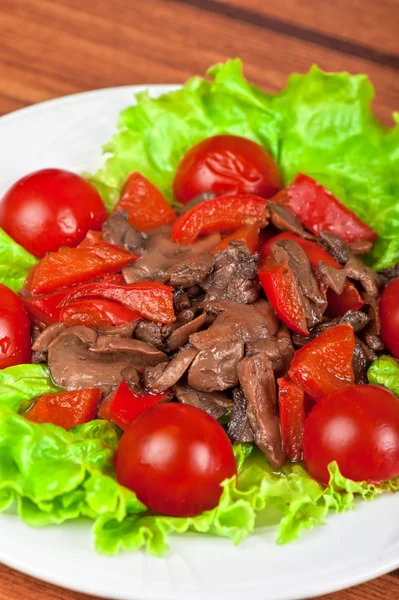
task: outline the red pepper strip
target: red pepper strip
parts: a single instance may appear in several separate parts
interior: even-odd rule
[[[126,430],[129,425],[147,409],[161,402],[170,396],[169,390],[159,394],[153,394],[149,392],[144,392],[140,394],[134,393],[124,380],[118,386],[115,391],[110,394],[101,404],[98,413],[100,418],[110,420],[123,430]]]
[[[95,418],[101,397],[101,391],[97,388],[90,388],[78,390],[44,395],[39,398],[25,416],[30,421],[37,423],[50,423],[62,427],[67,430],[80,424],[87,423]]]
[[[317,235],[324,229],[340,237],[346,242],[352,242],[362,240],[373,242],[377,239],[377,234],[342,203],[329,191],[309,176],[302,174],[298,174],[295,181],[273,196],[273,202],[284,205],[295,214],[304,226]]]
[[[280,240],[290,240],[299,244],[305,251],[312,269],[316,274],[319,262],[319,260],[337,269],[343,268],[329,253],[327,250],[320,246],[315,242],[307,240],[288,232],[284,232],[268,240],[261,248],[261,256],[271,256],[270,248],[271,244]],[[335,317],[343,316],[348,310],[358,310],[363,307],[365,303],[356,287],[351,281],[347,281],[344,290],[340,296],[331,290],[327,291],[328,306],[326,310],[326,316]]]
[[[180,216],[173,225],[171,237],[179,243],[185,245],[193,243],[199,236],[209,234],[216,231],[222,233],[228,233],[236,230],[246,224],[256,222],[259,227],[265,227],[268,222],[268,211],[265,199],[255,196],[245,195],[219,197],[202,203],[192,208]]]
[[[112,301],[92,298],[94,299],[85,299],[76,301],[69,304],[61,309],[59,321],[69,327],[80,325],[93,328],[110,325],[119,326],[124,324],[141,318],[140,314],[127,308],[122,305]]]
[[[216,254],[226,249],[231,241],[236,240],[246,243],[251,252],[254,253],[258,250],[259,240],[259,235],[260,229],[258,223],[253,225],[245,225],[230,235],[226,237],[210,251],[212,254]]]
[[[303,439],[305,420],[304,398],[305,394],[303,388],[295,383],[286,378],[278,378],[279,394],[278,399],[284,452],[290,461],[300,461],[302,457]]]
[[[28,276],[25,286],[32,294],[40,294],[52,292],[64,287],[69,287],[75,284],[94,280],[108,273],[118,273],[125,266],[135,261],[139,256],[121,248],[103,242],[94,246],[79,248],[67,248],[61,251],[49,253],[33,268],[32,273]]]
[[[79,248],[83,247],[87,247],[95,245],[103,241],[103,236],[101,231],[89,230],[86,235],[84,239],[82,240],[78,246]]]
[[[171,224],[176,220],[177,215],[157,187],[141,174],[137,172],[133,172],[129,177],[121,193],[121,197],[112,214],[118,211],[127,211],[129,219],[129,223],[136,229],[143,232],[165,225]]]
[[[62,308],[63,307],[78,299],[91,297],[108,299],[121,304],[133,311],[137,312],[143,317],[152,321],[162,323],[171,323],[176,320],[173,303],[173,288],[161,283],[143,281],[125,285],[117,285],[99,282],[86,284],[70,290],[69,293],[61,303]]]
[[[258,274],[259,278],[267,298],[271,304],[276,314],[287,327],[293,331],[301,335],[308,336],[309,332],[306,323],[306,317],[298,290],[297,282],[292,271],[288,266],[278,264],[273,257],[269,257],[262,260]]]
[[[71,293],[71,288],[69,288],[58,292],[37,296],[20,296],[28,313],[28,314],[33,325],[38,325],[43,324],[47,326],[60,321],[60,311],[61,313],[60,303]]]
[[[354,377],[352,362],[355,344],[354,333],[350,325],[342,324],[328,329],[314,340],[296,351],[288,374],[290,378],[304,389],[306,393],[316,400],[333,392],[354,383]]]

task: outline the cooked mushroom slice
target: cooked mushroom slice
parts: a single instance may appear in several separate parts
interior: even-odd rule
[[[164,362],[152,367],[147,367],[144,374],[144,379],[145,387],[152,392],[156,393],[160,393],[169,389],[177,383],[184,374],[194,359],[198,352],[195,348],[188,348],[183,350],[169,362]]]
[[[244,342],[237,340],[219,343],[207,349],[200,351],[195,358],[190,368],[188,375],[188,382],[190,386],[199,391],[209,392],[218,391],[223,391],[238,384],[238,380],[237,367],[244,354]]]
[[[288,209],[283,206],[268,202],[268,206],[270,213],[270,219],[275,228],[281,231],[286,231],[297,235],[302,238],[314,240],[315,236],[305,230],[297,217]]]
[[[143,249],[143,235],[134,229],[128,222],[128,213],[125,211],[118,211],[108,218],[102,226],[103,240],[109,243],[118,246],[135,253],[142,253]]]
[[[233,403],[230,420],[227,428],[227,432],[234,446],[241,443],[254,442],[254,436],[249,423],[248,414],[248,403],[240,387],[238,387],[233,390]]]
[[[182,324],[182,325],[172,331],[172,333],[167,337],[166,342],[166,350],[169,352],[175,351],[186,344],[189,340],[190,336],[198,331],[204,324],[207,318],[207,313],[202,313],[197,317],[192,320]]]
[[[216,419],[222,418],[232,406],[232,402],[223,392],[209,392],[211,393],[197,391],[187,385],[181,384],[174,385],[174,392],[178,400],[184,404],[188,404],[194,406],[203,410]]]

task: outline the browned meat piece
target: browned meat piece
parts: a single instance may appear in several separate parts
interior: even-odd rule
[[[135,253],[141,254],[143,250],[143,235],[134,229],[128,222],[128,213],[125,211],[118,211],[106,220],[102,227],[103,239],[109,243],[118,246]]]
[[[140,370],[148,366],[153,366],[168,359],[167,355],[150,344],[139,340],[106,336],[99,336],[94,344],[90,345],[90,352],[95,353],[126,353],[132,356],[129,366],[131,365]]]
[[[386,286],[392,281],[395,279],[399,278],[399,264],[398,262],[395,266],[378,271],[378,273],[381,278],[383,282],[384,286]]]
[[[252,254],[245,243],[238,241],[231,241],[227,249],[216,255],[214,271],[200,284],[207,293],[206,298],[207,301],[226,299],[245,304],[249,304],[256,301],[259,297],[259,285],[257,273],[259,258],[257,254]]]
[[[363,337],[366,343],[373,351],[378,352],[383,351],[385,347],[380,337],[381,333],[381,324],[379,306],[379,300],[367,294],[362,294],[363,299],[369,305],[368,316],[370,321],[363,333]]]
[[[353,372],[354,370],[355,382],[357,384],[368,384],[367,371],[370,362],[367,358],[366,354],[363,347],[362,343],[356,337],[356,340],[352,362]]]
[[[268,330],[271,335],[275,335],[280,327],[280,322],[276,315],[272,306],[269,302],[263,299],[260,299],[251,305],[255,308],[264,316],[267,321]]]
[[[174,287],[180,287],[187,288],[202,283],[212,270],[215,263],[215,259],[213,255],[209,254],[202,254],[187,259],[174,265],[167,270],[165,274],[165,281],[167,281]]]
[[[372,250],[373,244],[372,242],[364,240],[356,240],[358,241],[354,241],[349,244],[349,248],[350,252],[356,256],[362,255],[366,254]]]
[[[214,324],[210,327],[197,333],[193,333],[189,338],[190,343],[199,350],[205,350],[210,348],[217,344],[222,344],[228,341],[239,339],[237,328],[232,324],[218,325]]]
[[[174,308],[176,313],[180,313],[182,311],[191,307],[191,303],[190,296],[184,290],[180,289],[173,291],[173,296]]]
[[[276,376],[280,377],[286,375],[288,371],[294,355],[294,350],[288,329],[283,325],[282,325],[276,336],[265,339],[261,339],[251,343],[248,343],[246,347],[246,356],[252,356],[260,352],[265,353],[268,358],[272,362],[273,370]]]
[[[270,219],[275,228],[281,231],[286,231],[297,235],[302,238],[314,240],[315,238],[313,235],[305,230],[297,217],[289,210],[283,206],[268,202],[268,206],[270,213]]]
[[[205,201],[210,200],[216,198],[216,195],[210,191],[206,191],[200,194],[199,194],[193,198],[186,204],[179,207],[174,210],[180,215]]]
[[[140,340],[147,343],[151,344],[159,349],[163,349],[164,341],[162,329],[162,325],[147,320],[143,320],[139,322],[135,331],[135,337]]]
[[[122,377],[128,385],[131,390],[136,393],[140,393],[142,390],[140,378],[138,371],[133,367],[127,367],[122,369],[121,373]]]
[[[160,393],[169,389],[177,383],[187,370],[194,359],[198,352],[195,348],[188,348],[183,350],[169,362],[164,362],[152,367],[147,367],[144,374],[144,379],[145,387],[152,392],[156,393]]]
[[[166,340],[166,350],[169,352],[175,351],[186,344],[189,340],[190,336],[199,330],[204,324],[207,318],[207,313],[202,313],[197,317],[192,320],[185,323],[177,328],[170,334]]]
[[[318,270],[319,276],[326,286],[338,294],[342,294],[347,278],[360,282],[366,292],[374,298],[379,298],[379,289],[382,285],[382,281],[378,274],[356,257],[352,255],[342,269],[337,269],[323,262],[319,262]]]
[[[215,419],[221,419],[232,406],[232,401],[227,396],[221,392],[214,392],[208,393],[204,392],[200,392],[191,388],[187,385],[181,384],[177,384],[174,388],[174,392],[178,400],[182,403],[194,406],[206,412]]]
[[[124,337],[131,338],[138,325],[140,321],[138,320],[134,320],[119,326],[112,326],[102,327],[97,330],[103,335]]]
[[[237,366],[244,355],[244,342],[238,340],[219,343],[198,353],[191,366],[188,375],[188,384],[196,390],[206,392],[223,391],[238,384]]]
[[[227,432],[233,445],[250,442],[254,442],[254,436],[248,420],[248,406],[247,401],[240,387],[233,390],[233,403],[230,420],[227,428]]]
[[[47,327],[37,336],[32,346],[32,350],[35,352],[46,352],[48,349],[50,343],[62,332],[67,330],[67,327],[61,323],[56,323]]]
[[[330,254],[337,262],[344,265],[348,262],[350,254],[349,248],[347,244],[339,237],[330,232],[325,230],[320,232],[319,239]]]
[[[266,456],[272,468],[276,469],[282,466],[286,460],[282,447],[282,442],[280,426],[280,420],[277,414],[276,385],[271,361],[263,352],[251,357],[243,358],[238,367],[239,381],[248,404],[248,419],[254,435],[254,441]]]
[[[312,329],[309,336],[305,337],[295,334],[292,337],[292,341],[296,347],[301,347],[309,342],[313,340],[325,331],[330,328],[340,324],[349,324],[356,333],[362,330],[366,327],[370,320],[368,315],[361,311],[348,311],[344,316],[329,320],[327,320],[319,324]]]

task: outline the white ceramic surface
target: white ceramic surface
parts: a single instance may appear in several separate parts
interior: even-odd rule
[[[260,600],[298,600],[348,587],[388,572],[399,566],[399,496],[387,496],[370,503],[359,503],[356,511],[330,517],[326,525],[304,533],[297,542],[283,547],[275,546],[273,529],[262,529],[237,548],[227,540],[191,534],[171,537],[171,552],[163,559],[150,558],[143,553],[123,554],[113,558],[99,556],[93,551],[90,524],[85,521],[37,530],[29,528],[11,514],[0,515],[0,562],[47,581],[79,591],[121,600],[245,600],[250,597]],[[111,89],[68,97],[25,109],[0,119],[0,195],[15,180],[33,170],[45,167],[61,167],[78,171],[96,169],[102,162],[101,147],[114,133],[118,112],[132,102],[133,96],[143,86]],[[150,92],[155,95],[170,90],[174,86],[150,86]]]

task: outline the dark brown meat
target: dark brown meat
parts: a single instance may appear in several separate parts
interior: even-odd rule
[[[47,327],[37,336],[32,346],[32,350],[35,352],[46,352],[51,342],[62,332],[67,330],[67,327],[61,323],[56,323]]]
[[[121,373],[122,377],[128,385],[133,392],[138,393],[142,392],[140,377],[138,371],[133,367],[127,367],[122,369]]]
[[[131,338],[139,323],[139,320],[135,320],[119,326],[112,326],[102,327],[97,330],[103,335],[124,337]]]
[[[301,347],[313,340],[325,331],[330,328],[340,324],[349,324],[356,333],[362,330],[366,327],[370,320],[369,316],[361,311],[348,311],[344,316],[329,320],[327,320],[319,324],[312,329],[309,336],[305,337],[295,334],[291,337],[293,342],[296,347]]]
[[[266,456],[272,468],[276,469],[282,466],[285,460],[282,444],[280,425],[280,420],[277,413],[276,385],[271,361],[263,352],[251,357],[243,358],[238,367],[239,380],[248,404],[248,419],[254,435],[254,441]]]
[[[386,286],[392,281],[395,279],[399,278],[399,264],[398,262],[395,266],[378,271],[378,273],[381,278],[383,282],[384,286]]]
[[[342,269],[337,269],[320,261],[318,268],[318,273],[321,279],[327,287],[331,289],[338,294],[342,294],[347,278],[360,282],[366,292],[371,296],[375,298],[379,298],[379,289],[382,285],[382,281],[378,274],[356,257],[350,254],[349,260]]]
[[[174,308],[176,313],[180,313],[182,311],[191,307],[191,302],[190,297],[187,292],[181,289],[173,291],[173,296]]]
[[[152,392],[157,393],[163,392],[175,385],[185,373],[194,359],[198,352],[195,348],[187,348],[178,354],[169,362],[164,362],[152,367],[145,368],[144,379],[145,387]]]
[[[264,316],[267,321],[268,330],[271,335],[275,335],[280,327],[280,323],[277,317],[271,304],[267,301],[263,299],[260,299],[251,305],[255,308]]]
[[[233,445],[250,442],[254,442],[254,436],[249,423],[248,414],[248,406],[247,401],[240,387],[238,387],[233,390],[233,403],[230,420],[227,428],[227,432]]]
[[[364,240],[358,240],[354,241],[349,244],[349,248],[350,252],[356,256],[358,256],[366,254],[372,250],[373,244],[372,242]]]
[[[106,336],[99,336],[94,344],[90,345],[90,352],[103,354],[124,353],[131,355],[132,358],[128,365],[140,370],[148,366],[153,366],[159,363],[167,360],[167,355],[150,344],[139,340]]]
[[[204,324],[207,318],[207,313],[202,313],[197,317],[192,320],[187,322],[180,326],[176,329],[167,337],[166,342],[166,349],[169,353],[177,350],[188,342],[191,335],[199,331]]]
[[[223,391],[238,384],[237,366],[244,355],[244,342],[238,341],[228,341],[216,344],[208,349],[203,350],[198,353],[191,366],[188,375],[188,384],[193,388],[199,391],[209,392],[218,391]]]
[[[271,202],[268,202],[268,206],[270,213],[270,220],[276,229],[289,232],[297,235],[302,238],[309,239],[316,239],[313,235],[305,230],[296,216],[288,209],[281,205],[277,205]]]
[[[335,260],[344,265],[348,262],[350,254],[348,245],[339,237],[335,235],[330,232],[325,230],[320,232],[319,239],[330,254]]]
[[[174,287],[180,287],[187,288],[202,283],[212,270],[215,263],[215,259],[213,255],[209,254],[200,254],[200,255],[189,258],[170,267],[165,274],[165,281],[167,281]]]
[[[259,353],[264,353],[272,363],[274,373],[278,378],[286,375],[288,371],[294,355],[294,349],[291,341],[291,337],[287,328],[283,324],[277,334],[278,335],[265,339],[261,339],[246,345],[246,356],[253,356]]]
[[[162,325],[147,320],[143,320],[139,322],[135,331],[135,337],[140,340],[148,343],[154,346],[159,349],[163,349],[164,345],[164,338],[162,330]]]
[[[353,369],[355,378],[355,384],[368,384],[367,374],[367,370],[370,363],[368,360],[362,344],[357,338],[356,340],[352,362]]]
[[[369,305],[368,316],[370,321],[363,333],[363,337],[366,343],[373,351],[378,352],[383,351],[385,347],[380,337],[381,333],[381,324],[379,306],[379,300],[367,294],[362,294],[363,300]]]
[[[194,406],[204,411],[217,420],[223,417],[232,406],[232,402],[226,395],[221,392],[214,392],[208,393],[195,390],[187,385],[181,384],[177,384],[174,388],[174,392],[178,400],[182,403]]]
[[[118,211],[106,220],[102,227],[103,239],[109,243],[118,246],[135,253],[141,254],[143,250],[143,235],[134,229],[128,222],[128,213],[125,211]]]
[[[209,191],[205,191],[191,199],[188,203],[179,207],[174,210],[180,215],[186,212],[192,208],[202,203],[202,202],[216,198],[216,196],[213,192]]]
[[[236,241],[231,241],[227,249],[216,255],[215,266],[213,271],[201,284],[202,288],[207,292],[206,297],[207,301],[226,299],[245,304],[249,304],[256,301],[259,297],[259,285],[257,273],[259,258],[257,254],[251,254],[250,250],[244,242]]]

